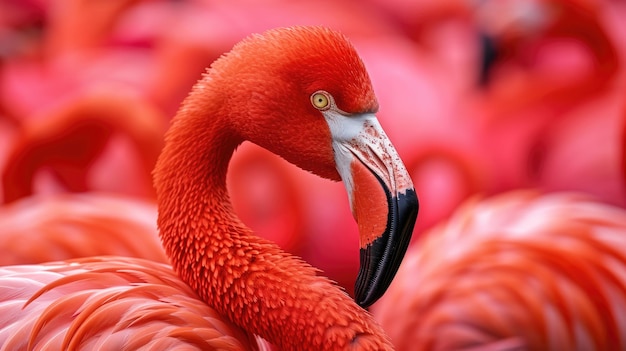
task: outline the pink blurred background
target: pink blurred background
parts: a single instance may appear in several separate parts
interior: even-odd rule
[[[375,0],[312,1],[108,0],[0,0],[0,168],[3,178],[0,220],[5,235],[42,224],[31,216],[18,216],[15,211],[32,211],[46,201],[46,211],[60,211],[54,201],[68,201],[68,196],[114,196],[130,203],[141,202],[141,218],[157,217],[150,173],[160,149],[164,132],[181,101],[207,66],[244,36],[274,27],[296,25],[323,25],[338,29],[350,38],[367,66],[381,107],[378,116],[414,179],[421,206],[413,243],[429,228],[448,217],[465,200],[474,195],[493,195],[516,189],[531,188],[546,192],[569,190],[585,193],[604,203],[625,207],[624,126],[626,115],[626,79],[624,71],[626,52],[626,2],[614,0]],[[236,152],[228,175],[232,199],[243,221],[261,235],[271,238],[290,252],[301,256],[351,291],[358,267],[358,234],[342,185],[319,179],[248,143]],[[74,252],[52,257],[37,257],[29,241],[13,244],[6,240],[2,250],[32,252],[32,257],[14,263],[39,262],[79,254]],[[54,214],[70,222],[86,216],[87,206]],[[109,205],[97,208],[111,216],[117,211],[132,212],[127,206]],[[121,225],[108,217],[91,213],[105,226]],[[156,228],[144,229],[151,236]]]

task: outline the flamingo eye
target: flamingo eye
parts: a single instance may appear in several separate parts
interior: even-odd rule
[[[327,92],[323,91],[317,91],[311,95],[311,102],[316,109],[321,110],[327,110],[330,106],[330,102],[331,98],[329,94]]]

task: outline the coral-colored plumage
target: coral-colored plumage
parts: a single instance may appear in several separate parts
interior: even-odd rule
[[[374,116],[378,104],[363,64],[353,48],[341,34],[321,27],[292,27],[250,37],[213,64],[206,75],[197,83],[174,119],[154,172],[154,180],[159,208],[158,223],[163,246],[180,280],[165,267],[134,259],[112,258],[93,258],[35,267],[8,267],[1,276],[17,288],[27,281],[45,278],[43,284],[15,296],[10,289],[2,295],[2,305],[16,307],[0,325],[0,330],[20,346],[46,343],[90,349],[111,341],[107,348],[132,349],[145,341],[145,337],[116,333],[129,326],[144,324],[150,331],[171,329],[144,310],[133,314],[133,309],[169,301],[166,296],[190,295],[194,292],[226,321],[246,330],[248,340],[257,334],[283,350],[391,350],[390,341],[375,320],[342,290],[302,260],[283,251],[275,244],[256,236],[235,215],[227,192],[226,174],[233,151],[243,140],[249,140],[316,174],[336,180],[344,179],[357,221],[361,212],[353,196],[361,181],[377,178],[389,204],[375,217],[386,222],[383,233],[375,232],[381,225],[370,218],[361,230],[362,262],[356,293],[359,304],[370,305],[382,294],[392,279],[408,244],[417,212],[417,200],[407,171]],[[201,329],[192,326],[172,333],[181,341],[204,343],[208,338]],[[19,311],[47,304],[41,322],[34,324],[26,315],[21,321]],[[152,275],[175,287],[164,294],[158,284],[152,285]],[[361,163],[373,174],[354,177],[350,171]],[[171,342],[171,335],[154,334],[155,342]],[[210,335],[220,335],[233,329],[216,327]],[[170,310],[169,316],[174,319],[178,313],[169,306],[159,306]],[[327,104],[320,104],[313,96],[324,96]],[[115,316],[130,308],[130,315]],[[25,299],[33,301],[22,310]],[[33,315],[39,319],[42,306]],[[198,320],[206,313],[199,311]]]
[[[398,350],[455,350],[459,349],[494,350],[624,350],[626,346],[626,322],[623,317],[626,306],[626,246],[623,239],[626,234],[626,213],[623,209],[593,201],[581,195],[565,194],[540,195],[534,192],[517,191],[481,201],[475,199],[463,205],[450,220],[434,228],[410,251],[392,286],[373,312],[390,336]]]
[[[114,255],[143,258],[158,262],[166,263],[167,259],[158,238],[156,223],[157,211],[154,203],[119,195],[99,193],[87,193],[85,194],[62,194],[45,197],[31,197],[0,207],[0,265],[32,264],[91,256]]]
[[[197,295],[166,265],[142,259],[104,256],[35,266],[12,266],[0,268],[0,344],[3,350],[182,350],[257,350],[256,343],[247,336],[245,332],[223,318],[214,310],[198,299]]]

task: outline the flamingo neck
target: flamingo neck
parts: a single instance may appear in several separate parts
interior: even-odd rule
[[[197,88],[190,96],[179,112],[166,136],[166,143],[155,169],[155,180],[159,209],[158,223],[163,244],[175,270],[183,280],[193,288],[206,303],[247,331],[261,336],[283,350],[319,350],[323,349],[384,350],[392,348],[383,332],[367,312],[363,311],[349,296],[326,278],[317,276],[317,270],[296,257],[282,251],[277,245],[256,236],[234,214],[226,188],[226,173],[232,153],[241,141],[230,125],[228,112],[220,114],[221,104],[207,91],[195,100],[194,95],[199,95]],[[208,117],[205,111],[215,111],[214,115]],[[372,347],[359,349],[360,344]]]
[[[172,124],[166,136],[166,143],[155,168],[154,177],[159,209],[158,223],[163,244],[174,267],[185,281],[197,281],[197,275],[207,267],[196,268],[198,262],[211,258],[220,246],[238,236],[249,231],[235,216],[231,205],[226,186],[226,174],[229,161],[235,149],[242,142],[228,132],[220,115],[208,117],[198,105],[185,102]],[[213,120],[209,125],[206,120]]]

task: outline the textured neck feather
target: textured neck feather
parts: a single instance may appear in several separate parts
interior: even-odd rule
[[[163,243],[174,269],[207,303],[245,329],[261,336],[285,350],[358,349],[357,345],[370,344],[372,350],[390,349],[382,331],[366,312],[359,308],[348,295],[325,278],[316,276],[317,271],[299,259],[284,252],[276,245],[253,235],[234,213],[226,189],[226,172],[232,153],[242,140],[231,125],[232,112],[220,98],[221,92],[213,88],[211,81],[206,77],[193,90],[176,117],[166,137],[166,144],[155,169],[155,184],[158,195],[159,213],[158,222]]]
[[[226,188],[226,175],[229,159],[240,141],[229,133],[224,120],[220,115],[207,116],[205,111],[217,110],[203,105],[202,97],[197,88],[184,103],[166,136],[166,144],[155,169],[155,184],[158,193],[159,213],[158,222],[163,243],[174,267],[186,281],[195,279],[198,272],[192,271],[197,262],[212,256],[214,248],[205,246],[211,242],[216,243],[227,239],[222,234],[225,225],[231,227],[228,234],[235,236],[248,231],[234,215]]]

